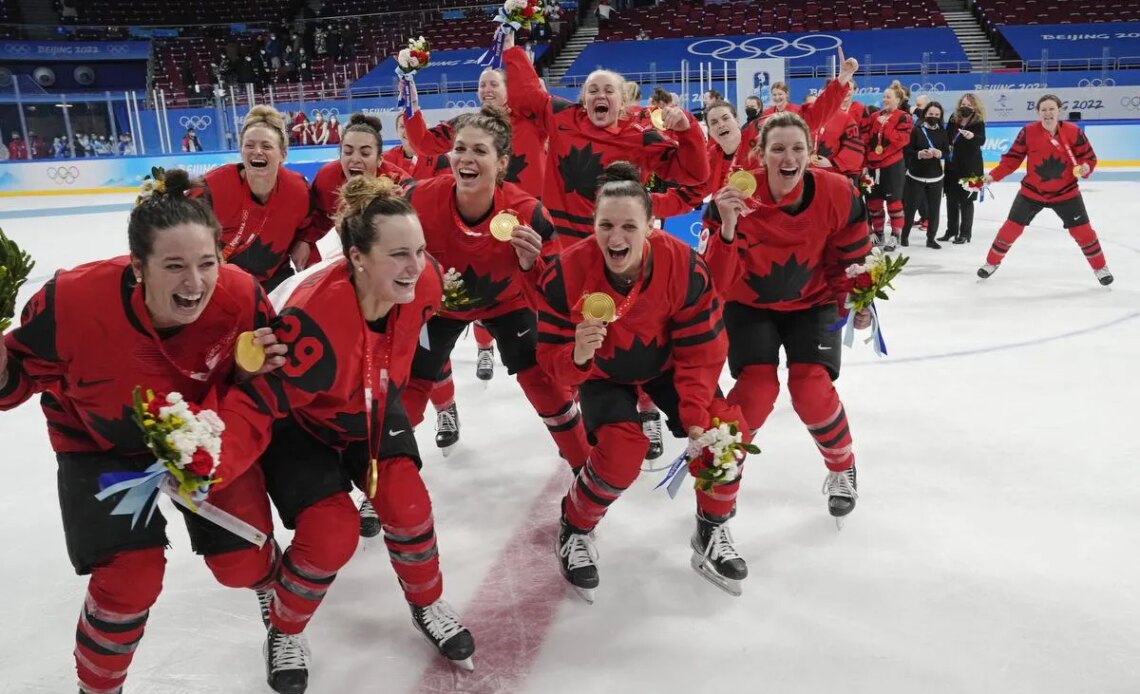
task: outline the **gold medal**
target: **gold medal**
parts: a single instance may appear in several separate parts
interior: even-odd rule
[[[884,147],[880,144],[875,147],[875,153],[881,155],[884,151]]]
[[[371,500],[375,497],[378,485],[378,461],[373,457],[370,461],[366,485],[367,489],[368,499]]]
[[[738,190],[747,197],[751,197],[755,192],[757,188],[757,182],[755,176],[748,171],[740,170],[729,175],[727,182],[729,186]]]
[[[1082,176],[1082,166],[1078,165],[1073,167],[1073,173],[1074,177],[1079,178]]]
[[[653,126],[659,130],[665,130],[666,128],[662,111],[658,109],[650,111],[650,119]]]
[[[235,362],[240,368],[249,373],[256,373],[262,368],[266,360],[266,355],[264,347],[255,341],[255,333],[247,330],[239,335],[236,343],[235,354]]]
[[[514,228],[520,225],[518,217],[509,212],[500,212],[491,219],[490,226],[490,232],[493,237],[500,241],[510,241]]]
[[[589,294],[584,297],[582,305],[582,314],[584,318],[604,321],[605,322],[611,322],[615,319],[616,306],[614,301],[611,296],[603,292],[595,292]]]

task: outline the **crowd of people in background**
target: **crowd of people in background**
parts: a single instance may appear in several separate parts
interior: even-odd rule
[[[77,133],[74,138],[59,136],[47,138],[30,129],[26,140],[19,131],[12,131],[6,144],[0,148],[0,159],[13,160],[80,158],[114,156],[127,156],[136,154],[133,138],[129,133],[120,133],[117,138],[107,134],[87,133]]]

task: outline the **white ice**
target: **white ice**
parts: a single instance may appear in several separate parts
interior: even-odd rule
[[[974,275],[1017,190],[1012,182],[994,186],[998,199],[979,205],[973,244],[928,251],[916,229],[911,264],[881,311],[891,356],[879,360],[862,341],[848,351],[839,387],[855,436],[861,497],[843,532],[837,532],[820,491],[826,469],[784,394],[757,441],[764,452],[748,463],[733,534],[751,570],[740,599],[721,593],[689,568],[694,499],[688,485],[676,501],[653,489],[661,474],[646,474],[613,507],[599,528],[601,586],[593,607],[570,595],[558,574],[552,547],[558,497],[570,481],[542,425],[501,365],[487,391],[474,377],[474,345],[466,338],[454,353],[463,443],[446,461],[435,450],[430,422],[418,434],[434,505],[448,600],[467,616],[478,644],[473,675],[454,675],[414,629],[381,543],[368,543],[342,572],[308,632],[313,651],[310,694],[438,692],[573,694],[620,692],[927,693],[1131,693],[1140,691],[1140,558],[1140,491],[1136,359],[1140,330],[1140,184],[1095,179],[1083,185],[1089,210],[1117,280],[1110,290],[1098,286],[1079,249],[1048,210],[1025,232],[996,276],[981,284]],[[71,649],[86,580],[75,577],[66,558],[55,492],[55,468],[40,409],[32,402],[0,416],[0,549],[0,691],[23,694],[75,692]],[[190,548],[180,522],[168,512],[171,541],[165,585],[128,678],[128,693],[267,692],[261,653],[263,633],[251,593],[220,588]],[[0,199],[2,227],[38,260],[32,289],[55,269],[126,252],[125,211],[12,218],[11,211],[127,202],[128,196]],[[681,451],[675,440],[660,463]]]

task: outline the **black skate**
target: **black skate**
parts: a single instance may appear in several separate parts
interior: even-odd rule
[[[452,403],[448,408],[437,412],[435,443],[446,459],[459,443],[459,423],[456,405]]]
[[[372,538],[378,536],[381,531],[381,522],[370,500],[366,498],[360,503],[360,536],[366,538]]]
[[[494,346],[484,349],[478,349],[476,375],[477,379],[486,383],[492,380],[494,372]]]
[[[267,681],[271,688],[280,694],[302,694],[306,691],[308,682],[308,661],[311,656],[305,634],[285,634],[271,627],[264,645],[263,652],[266,661]]]
[[[987,279],[993,275],[998,268],[998,265],[987,263],[977,270],[977,276],[982,279]]]
[[[830,514],[836,519],[836,526],[841,530],[843,526],[842,519],[854,509],[858,495],[856,477],[856,470],[854,465],[846,471],[840,472],[829,472],[823,486],[822,493],[828,495],[828,506]]]
[[[1107,267],[1104,267],[1094,272],[1095,276],[1102,286],[1109,286],[1114,280],[1114,278],[1110,271]]]
[[[743,558],[736,552],[731,534],[726,524],[730,516],[708,516],[698,511],[696,531],[691,539],[692,554],[691,563],[694,570],[718,587],[735,597],[742,594],[741,581],[748,576],[747,566]]]
[[[577,530],[563,520],[556,544],[556,552],[559,558],[562,574],[580,596],[590,604],[594,604],[595,590],[599,583],[599,578],[596,563],[599,556],[592,535]]]
[[[643,433],[649,440],[649,447],[645,456],[645,460],[654,460],[660,457],[663,453],[663,444],[661,424],[661,415],[659,410],[654,409],[646,411],[640,413],[640,420]]]
[[[463,626],[457,613],[446,601],[440,599],[426,607],[410,606],[414,623],[417,628],[440,653],[454,664],[468,671],[474,670],[472,656],[475,650],[475,644],[470,631]]]

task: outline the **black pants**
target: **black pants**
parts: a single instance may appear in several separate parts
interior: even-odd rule
[[[537,364],[537,314],[529,309],[521,309],[497,317],[481,319],[483,326],[489,331],[499,347],[499,354],[510,375],[515,375]],[[439,379],[457,341],[471,321],[435,316],[427,322],[427,348],[422,343],[417,347],[410,374],[415,378],[435,381]]]
[[[904,241],[909,239],[909,234],[913,223],[915,212],[920,209],[920,205],[925,205],[926,213],[926,220],[928,221],[927,240],[933,240],[938,229],[940,218],[940,201],[942,194],[943,183],[941,180],[933,183],[923,182],[907,176],[905,183],[903,199],[904,203],[904,222],[901,237]]]
[[[947,236],[961,238],[968,240],[972,238],[972,228],[974,213],[974,203],[977,198],[977,193],[965,191],[958,180],[947,179],[945,189],[945,195],[947,202]]]

